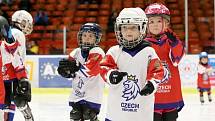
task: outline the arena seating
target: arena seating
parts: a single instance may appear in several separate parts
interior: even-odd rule
[[[96,22],[100,24],[103,30],[103,35],[101,45],[105,51],[112,45],[117,44],[114,32],[107,31],[109,18],[113,10],[120,12],[124,7],[140,7],[144,9],[149,4],[155,2],[159,2],[165,4],[170,9],[171,13],[171,25],[173,29],[177,34],[183,42],[185,38],[184,25],[184,0],[125,0],[101,0],[101,3],[80,4],[78,0],[30,0],[32,5],[31,13],[33,17],[39,9],[43,9],[47,14],[49,18],[50,24],[46,26],[36,25],[32,34],[27,38],[30,40],[38,41],[40,49],[40,54],[54,54],[54,50],[53,52],[52,49],[62,51],[62,46],[58,45],[63,43],[63,27],[66,26],[67,30],[67,43],[68,50],[77,47],[77,33],[80,27],[83,23],[90,22]],[[198,53],[203,50],[207,50],[207,48],[214,44],[214,25],[213,0],[189,0],[189,49],[188,47],[189,53]],[[10,17],[15,11],[19,9],[19,2],[22,0],[13,1],[12,5],[1,5],[1,9],[7,12]],[[51,45],[51,49],[47,49],[47,44],[50,48]]]

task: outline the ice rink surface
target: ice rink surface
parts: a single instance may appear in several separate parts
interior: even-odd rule
[[[32,98],[32,102],[30,104],[32,111],[34,115],[35,121],[69,121],[69,116],[70,108],[68,105],[68,99],[69,95],[67,94],[34,94]],[[201,105],[198,94],[184,94],[183,97],[184,95],[185,106],[179,114],[179,117],[177,121],[215,121],[215,100],[214,100],[210,103],[208,102],[206,94],[205,97],[205,104]],[[15,120],[13,121],[24,121],[24,119],[22,115],[19,111],[16,111]],[[105,113],[105,105],[103,105],[100,115],[99,114],[100,121],[104,121]],[[106,104],[105,100],[106,96],[105,96],[104,100],[104,104]],[[213,99],[215,99],[215,96],[213,96]]]

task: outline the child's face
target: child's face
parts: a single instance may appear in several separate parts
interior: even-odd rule
[[[206,64],[208,63],[208,58],[206,57],[202,57],[204,58],[201,58],[200,62],[201,60],[201,63]]]
[[[153,16],[155,17],[150,17],[149,19],[148,26],[149,32],[152,34],[157,35],[164,31],[168,26],[169,22],[167,20],[160,16]]]
[[[138,28],[139,25],[134,24],[128,25],[129,24],[125,25],[122,25],[121,27],[121,31],[123,38],[129,41],[132,41],[137,39],[140,35],[139,26]]]
[[[96,38],[95,33],[89,31],[87,32],[83,32],[82,35],[81,40],[82,38],[83,43],[94,44],[96,40]]]

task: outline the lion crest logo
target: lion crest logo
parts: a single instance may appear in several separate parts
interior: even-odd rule
[[[137,83],[138,81],[139,80],[134,78],[136,77],[134,76],[130,75],[132,76],[128,76],[126,81],[124,83],[123,81],[123,86],[124,88],[122,97],[126,99],[126,101],[128,101],[132,99],[135,99],[139,93],[140,91],[140,89]]]

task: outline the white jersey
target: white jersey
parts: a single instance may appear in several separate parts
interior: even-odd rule
[[[95,47],[91,49],[87,58],[87,59],[84,58],[81,53],[81,49],[79,48],[77,48],[74,50],[69,54],[69,58],[75,59],[77,61],[81,63],[81,68],[77,73],[76,71],[76,76],[72,81],[72,85],[73,91],[70,97],[70,101],[73,102],[86,101],[90,103],[92,105],[91,106],[100,108],[103,98],[103,96],[104,82],[99,73],[100,72],[100,68],[99,64],[102,59],[105,55],[105,54],[102,49],[98,47]]]
[[[19,42],[18,50],[20,55],[21,56],[23,61],[25,61],[26,51],[26,38],[23,32],[16,28],[12,28],[12,30],[11,28],[12,34],[15,40]]]
[[[18,48],[19,44],[20,43],[16,42],[10,45],[5,43],[7,42],[3,41],[0,45],[1,47],[0,49],[2,57],[2,63],[3,67],[2,70],[3,76],[3,80],[11,80],[15,78],[21,79],[22,78],[27,78],[27,73],[26,73],[24,64],[22,58],[19,54],[16,53]]]
[[[153,121],[154,103],[154,93],[150,95],[146,96],[141,96],[139,93],[145,85],[147,81],[151,81],[153,84],[160,81],[163,77],[163,68],[153,48],[149,47],[150,46],[140,49],[136,54],[124,51],[121,47],[117,45],[109,49],[104,60],[101,64],[101,68],[109,68],[106,74],[107,81],[110,85],[109,90],[106,120],[109,121],[147,121]],[[109,76],[111,71],[116,69],[121,72],[126,72],[128,73],[119,84],[114,85],[109,82]]]

